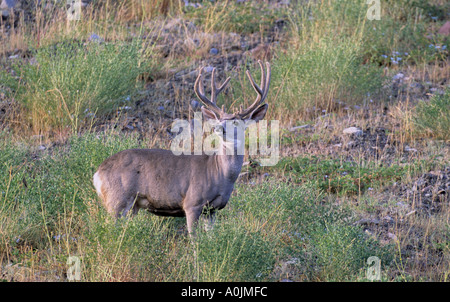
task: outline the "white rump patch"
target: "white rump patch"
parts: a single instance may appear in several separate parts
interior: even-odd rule
[[[99,172],[96,172],[93,177],[93,182],[94,186],[96,189],[98,196],[102,197],[101,189],[102,183],[102,182],[98,173]]]

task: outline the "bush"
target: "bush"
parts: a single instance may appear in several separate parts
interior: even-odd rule
[[[95,114],[111,113],[117,106],[130,100],[130,95],[135,89],[137,82],[137,77],[145,70],[145,66],[141,61],[141,56],[139,44],[137,40],[131,43],[113,44],[92,42],[85,45],[80,42],[66,41],[49,46],[39,48],[33,52],[36,64],[14,65],[14,72],[20,76],[17,82],[8,81],[14,86],[16,100],[25,108],[26,124],[30,124],[35,132],[53,130],[59,130],[68,126],[74,131],[78,130],[84,120],[93,118]]]
[[[278,57],[273,64],[274,68],[272,86],[281,89],[277,93],[277,101],[280,105],[278,111],[283,112],[289,111],[303,114],[304,118],[332,110],[340,101],[349,104],[360,104],[374,97],[381,89],[383,83],[382,76],[382,70],[372,64],[367,64],[364,55],[364,17],[368,6],[363,3],[354,4],[354,1],[328,1],[316,3],[310,1],[306,7],[299,7],[290,14],[291,35],[285,54]]]
[[[311,232],[311,239],[307,249],[309,252],[305,253],[306,258],[316,266],[315,269],[319,271],[318,277],[327,281],[337,281],[354,280],[355,276],[359,270],[363,270],[366,266],[365,264],[368,258],[372,256],[379,257],[385,265],[390,259],[386,251],[381,248],[376,241],[367,237],[361,228],[347,225],[340,223],[327,225],[323,227],[316,229]],[[309,274],[313,273],[310,270]]]
[[[443,95],[433,95],[429,101],[421,101],[417,106],[413,115],[413,128],[418,134],[432,137],[437,139],[446,140],[446,141],[450,139],[450,89],[447,88]]]
[[[362,56],[358,45],[350,39],[342,39],[337,40],[325,38],[317,42],[312,42],[307,45],[303,45],[297,49],[292,49],[287,56],[280,57],[276,63],[278,71],[274,78],[275,85],[283,83],[284,89],[282,89],[279,98],[285,110],[293,110],[313,114],[323,114],[323,110],[329,111],[336,107],[338,101],[350,104],[362,103],[367,100],[369,95],[375,95],[382,86],[381,73],[376,67],[363,64]]]

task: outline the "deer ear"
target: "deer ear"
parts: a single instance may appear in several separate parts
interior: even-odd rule
[[[263,104],[257,108],[250,114],[249,119],[254,121],[257,122],[262,119],[264,118],[268,108],[268,104]]]
[[[206,120],[215,119],[213,120],[218,120],[218,119],[215,113],[212,111],[208,109],[203,106],[202,108],[201,106],[201,109],[203,116],[205,119]]]

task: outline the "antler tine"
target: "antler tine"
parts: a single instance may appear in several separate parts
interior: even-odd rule
[[[261,82],[260,87],[256,84],[250,72],[247,69],[246,73],[250,81],[252,86],[258,95],[256,99],[252,105],[245,110],[244,111],[241,106],[239,113],[240,117],[243,118],[249,114],[259,106],[266,98],[268,93],[270,82],[271,73],[270,64],[266,61],[266,72],[264,72],[264,68],[262,62],[258,59],[258,64],[260,65],[261,73]]]
[[[217,96],[222,90],[229,81],[230,79],[229,77],[218,89],[215,85],[215,68],[212,72],[211,85],[211,101],[206,97],[204,93],[204,88],[202,84],[202,77],[204,68],[202,67],[199,72],[199,74],[194,84],[194,91],[199,99],[203,102],[204,105],[220,116],[224,114],[224,108],[220,109],[216,104],[216,100]]]
[[[265,75],[263,66],[261,61],[259,59],[258,61],[259,66],[260,64],[261,76],[261,82],[260,86],[257,85],[251,75],[249,70],[246,71],[246,73],[253,87],[258,94],[258,96],[262,96],[263,95],[263,91],[261,89],[262,86],[264,89],[265,79]]]
[[[214,68],[212,72],[211,81],[211,100],[215,105],[217,102],[217,97],[226,86],[230,80],[232,78],[228,77],[220,87],[217,87],[215,83],[215,73],[216,69]],[[223,111],[223,107],[222,105],[222,109]]]
[[[194,84],[194,91],[199,99],[204,103],[206,104],[210,102],[209,101],[204,94],[203,85],[199,85],[202,80],[202,74],[204,69],[203,67],[199,69],[199,74]]]
[[[265,100],[268,94],[271,78],[271,67],[269,62],[266,62],[267,75],[265,81],[265,92],[262,98],[263,102]]]

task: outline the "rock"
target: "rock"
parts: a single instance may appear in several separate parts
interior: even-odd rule
[[[10,14],[11,9],[14,10],[21,4],[17,2],[19,1],[13,0],[2,0],[0,6],[1,15],[4,17],[8,17]]]
[[[193,110],[195,110],[199,108],[200,107],[200,103],[196,100],[191,100],[191,106]]]
[[[394,221],[394,219],[388,215],[387,215],[381,219],[386,223],[393,223]]]
[[[93,42],[101,43],[105,41],[101,38],[101,37],[94,33],[93,33],[89,36],[88,41]]]
[[[206,66],[204,69],[205,72],[209,73],[213,71],[214,67],[210,66]],[[196,73],[197,75],[197,70]]]
[[[400,72],[401,73],[399,73],[395,75],[394,75],[392,79],[395,81],[400,80],[404,78],[404,74]]]
[[[215,48],[214,47],[210,49],[209,53],[212,55],[216,55],[220,52]]]
[[[346,144],[346,148],[354,148],[352,147],[356,146],[356,142],[354,141],[350,141]]]
[[[404,150],[406,151],[404,152],[417,152],[417,149],[413,148],[408,147],[410,146],[405,146]]]
[[[450,35],[450,21],[448,21],[438,30],[438,34],[440,34],[446,36]]]
[[[398,241],[398,238],[395,234],[388,232],[387,235],[389,238],[395,241]]]
[[[363,131],[360,129],[356,127],[350,127],[343,130],[344,135],[345,134],[356,134],[354,135],[359,136],[363,134]]]
[[[184,0],[185,7],[189,7],[190,6],[195,8],[200,7],[201,7],[201,4],[199,3],[192,3],[186,0]]]

